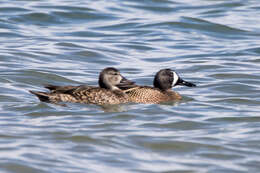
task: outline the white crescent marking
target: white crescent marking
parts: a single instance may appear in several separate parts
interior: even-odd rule
[[[179,78],[178,74],[175,72],[173,72],[173,85],[171,86],[175,86]]]

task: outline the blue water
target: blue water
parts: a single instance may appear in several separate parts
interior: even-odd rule
[[[1,0],[0,6],[0,172],[7,173],[119,172],[162,173],[219,172],[236,173],[260,171],[260,80],[260,48],[259,44],[260,32],[260,3],[255,0],[244,1],[240,0],[184,0],[129,0],[125,1],[113,0],[108,1],[102,0],[91,1],[83,0],[74,1],[66,0]],[[151,85],[156,72],[163,68],[175,69],[183,79],[198,84],[197,88],[179,87],[173,88],[185,98],[174,105],[160,104],[126,104],[104,108],[93,105],[70,104],[66,107],[41,102],[27,90],[47,91],[43,88],[43,84],[70,85],[78,85],[82,84],[97,85],[98,74],[104,67],[117,67],[124,76],[140,85]]]

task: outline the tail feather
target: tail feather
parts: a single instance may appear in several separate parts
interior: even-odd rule
[[[29,92],[35,95],[39,98],[40,101],[47,102],[51,102],[50,97],[48,93],[42,92],[33,91],[29,90]]]

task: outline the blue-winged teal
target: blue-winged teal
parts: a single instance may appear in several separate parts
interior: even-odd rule
[[[157,103],[173,101],[179,100],[182,98],[178,93],[171,90],[171,88],[177,85],[184,85],[190,87],[195,87],[196,85],[192,83],[185,81],[179,77],[179,75],[174,71],[170,69],[163,69],[158,72],[155,75],[153,83],[154,87],[146,86],[139,86],[125,90],[125,93],[129,96],[129,100],[132,102],[139,103],[151,103],[149,104]]]
[[[112,104],[116,104],[125,103],[129,101],[127,95],[119,88],[131,88],[132,84],[134,87],[134,82],[130,81],[123,77],[117,69],[111,67],[103,69],[99,76],[99,87],[90,86],[86,85],[76,86],[60,86],[48,85],[44,87],[50,90],[50,93],[44,92],[40,92],[30,91],[31,93],[36,95],[41,101],[53,103],[64,102],[72,102],[77,103],[94,104],[101,105]]]

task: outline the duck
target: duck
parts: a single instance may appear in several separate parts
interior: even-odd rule
[[[126,103],[129,102],[128,95],[123,92],[122,88],[126,90],[127,89],[132,88],[136,85],[131,81],[127,79],[120,74],[119,70],[113,67],[107,67],[100,72],[98,82],[99,86],[91,86],[87,85],[73,86],[69,85],[67,86],[45,85],[44,87],[50,90],[50,92],[46,92],[36,91],[29,90],[29,92],[37,96],[41,102],[55,103],[64,102],[80,103],[87,104],[106,105]]]
[[[151,86],[136,86],[131,88],[127,88],[127,89],[123,91],[128,95],[130,102],[137,103],[152,104],[156,104],[165,102],[178,101],[182,99],[182,96],[178,93],[170,89],[175,86],[180,85],[181,85],[189,87],[196,87],[196,85],[190,82],[188,82],[182,79],[174,70],[168,69],[160,69],[156,74],[153,81],[153,87]]]

